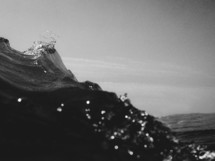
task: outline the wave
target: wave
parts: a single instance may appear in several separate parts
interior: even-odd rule
[[[188,142],[194,142],[198,144],[205,145],[207,145],[209,149],[215,149],[215,115],[214,113],[210,114],[206,114],[194,113],[192,114],[182,114],[174,115],[163,117],[160,120],[164,123],[170,128],[174,131],[175,135],[181,140]]]
[[[132,160],[155,161],[169,161],[196,160],[212,161],[215,157],[215,153],[202,146],[188,143],[178,140],[168,127],[149,114],[134,107],[126,96],[118,97],[115,93],[111,92],[103,91],[99,85],[90,81],[82,82],[78,81],[71,71],[67,70],[52,43],[37,42],[25,52],[20,52],[10,47],[9,40],[0,37],[0,107],[1,111],[0,116],[0,146],[2,150],[0,156],[1,160],[35,160],[36,157],[39,160],[54,160],[54,158],[58,158],[62,160],[96,161],[100,160],[109,161],[128,161]]]
[[[196,144],[203,145],[207,145],[208,149],[213,150],[215,149],[215,129],[209,129],[207,130],[197,130],[182,132],[176,132],[175,134],[179,139],[184,141],[187,142],[191,142],[191,141]]]

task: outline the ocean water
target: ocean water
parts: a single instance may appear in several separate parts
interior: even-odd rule
[[[206,139],[193,143],[188,138],[190,132],[197,132],[193,129],[198,127],[200,123],[184,123],[186,116],[162,118],[163,123],[158,119],[144,111],[140,110],[132,105],[129,99],[125,97],[119,97],[113,92],[103,91],[101,87],[97,84],[89,81],[79,82],[72,72],[65,67],[59,54],[52,43],[37,42],[25,52],[21,52],[11,48],[8,40],[0,37],[0,141],[0,161],[54,161],[150,161],[215,161],[215,153],[203,145],[213,142],[211,136],[206,142]],[[209,127],[206,120],[204,122],[205,126]],[[199,129],[200,133],[202,129],[203,123]],[[204,136],[205,132],[197,136]]]
[[[194,113],[192,114],[181,114],[162,117],[159,119],[170,128],[176,135],[179,139],[188,142],[193,142],[197,144],[206,145],[207,145],[209,149],[215,150],[215,113],[209,114]]]

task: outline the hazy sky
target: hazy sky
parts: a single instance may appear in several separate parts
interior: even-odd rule
[[[42,35],[47,32],[56,34],[57,43],[56,47],[68,68],[73,72],[80,81],[89,80],[99,83],[104,90],[113,91],[119,95],[126,92],[135,106],[157,116],[178,113],[203,112],[215,112],[215,0],[57,0],[1,0],[0,11],[0,22],[1,36],[8,38],[12,46],[17,49],[22,51],[28,48],[32,45],[33,41],[43,39]]]

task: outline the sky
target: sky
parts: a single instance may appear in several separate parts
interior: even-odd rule
[[[97,83],[106,91],[112,91],[117,93],[117,95],[127,93],[133,105],[138,108],[156,116],[184,113],[208,113],[215,112],[215,4],[215,0],[1,0],[0,11],[0,35],[9,39],[12,47],[18,50],[23,51],[31,47],[32,43],[37,40],[43,40],[48,41],[49,37],[53,37],[57,40],[56,48],[62,57],[65,64],[76,76],[79,81],[89,80]]]

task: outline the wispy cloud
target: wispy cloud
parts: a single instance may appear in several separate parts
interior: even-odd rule
[[[134,105],[138,108],[144,110],[148,111],[148,112],[158,116],[170,114],[181,113],[204,112],[202,113],[215,112],[214,105],[215,107],[215,87],[201,87],[203,86],[192,88],[187,88],[187,87],[157,84],[133,83],[101,82],[99,83],[106,91],[115,91],[118,95],[122,94],[126,92]]]
[[[76,58],[67,57],[63,57],[64,62],[66,63],[68,67],[77,66],[85,66],[83,67],[87,66],[85,65],[97,68],[103,68],[120,69],[124,69],[127,67],[123,64],[115,63],[107,61],[101,60],[90,59]]]
[[[112,58],[110,57],[105,60],[96,60],[77,58],[63,58],[66,66],[74,72],[81,81],[90,80],[99,83],[104,90],[116,92],[119,95],[127,92],[132,101],[133,104],[139,108],[147,110],[147,111],[156,115],[163,115],[177,113],[206,112],[215,112],[214,108],[211,107],[215,105],[215,77],[207,73],[190,68],[192,67],[181,66],[164,62],[148,61],[143,62],[130,60],[122,58]],[[203,109],[203,102],[205,103]]]
[[[143,61],[145,62],[130,60],[132,59],[118,58],[108,58],[104,60],[97,60],[78,58],[69,58],[64,57],[63,59],[67,67],[73,71],[73,72],[78,73],[81,80],[88,79],[93,79],[93,81],[97,81],[101,82],[103,81],[118,82],[125,82],[138,83],[162,85],[175,86],[197,87],[201,86],[206,87],[210,87],[215,85],[215,76],[210,73],[203,72],[192,68],[187,66],[181,66],[164,62],[150,61]]]

